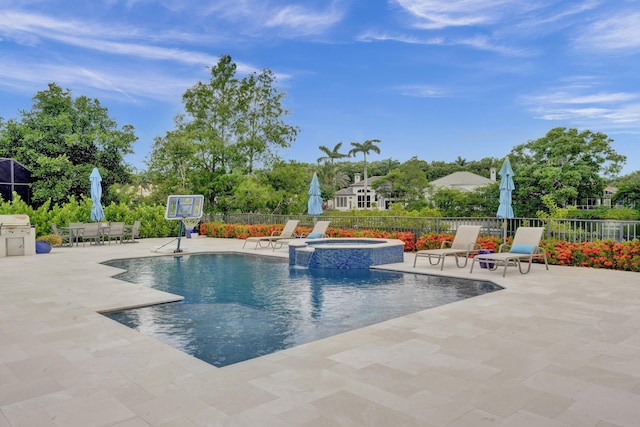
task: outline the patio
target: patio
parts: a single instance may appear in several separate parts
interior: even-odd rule
[[[175,300],[175,296],[109,278],[118,270],[97,263],[116,258],[163,255],[151,251],[171,239],[141,239],[138,244],[79,248],[55,248],[50,254],[0,258],[0,427],[9,426],[286,426],[519,426],[637,426],[640,414],[640,276],[636,273],[566,267],[534,265],[530,274],[521,276],[513,267],[503,279],[500,273],[474,269],[473,278],[488,278],[507,289],[403,317],[224,368],[216,368],[95,313],[101,311]],[[202,251],[231,251],[257,253],[253,248],[242,249],[243,240],[200,238],[182,240],[181,247],[191,253]],[[413,254],[406,254],[404,263],[383,266],[389,269],[469,277],[469,268],[459,269],[451,262],[440,273],[439,266],[420,265],[413,269]],[[261,255],[287,257],[287,246],[277,251],[257,251]]]

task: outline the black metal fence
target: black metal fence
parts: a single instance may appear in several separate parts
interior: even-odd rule
[[[324,220],[331,221],[330,227],[348,229],[373,229],[387,231],[403,231],[412,232],[416,240],[422,233],[442,233],[453,232],[461,225],[482,225],[481,235],[490,235],[500,237],[504,235],[513,236],[517,228],[521,226],[545,227],[545,239],[553,238],[570,242],[581,242],[605,239],[613,239],[617,241],[630,240],[640,238],[640,221],[594,220],[561,219],[519,218],[505,220],[492,217],[479,218],[473,217],[430,218],[425,217],[387,216],[339,216],[323,215],[319,218],[307,215],[289,215],[236,213],[211,215],[202,218],[202,222],[213,221],[228,223],[251,224],[283,224],[290,219],[298,219],[300,226],[312,227],[317,218]]]

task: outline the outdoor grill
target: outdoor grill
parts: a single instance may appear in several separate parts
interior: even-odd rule
[[[30,223],[30,219],[28,215],[0,215],[0,257],[26,255],[35,255],[35,230]]]

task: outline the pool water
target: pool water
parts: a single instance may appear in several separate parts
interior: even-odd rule
[[[104,314],[115,320],[216,366],[221,367],[411,313],[501,289],[495,284],[483,281],[360,269],[353,270],[307,269],[289,266],[287,260],[239,254],[193,254],[181,256],[153,257],[110,261],[104,264],[128,270],[114,277],[127,281],[184,296],[184,301]]]

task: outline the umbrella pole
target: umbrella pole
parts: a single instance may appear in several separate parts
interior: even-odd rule
[[[507,238],[507,221],[505,218],[503,221],[503,227],[502,225],[503,231],[503,244],[506,244]]]

